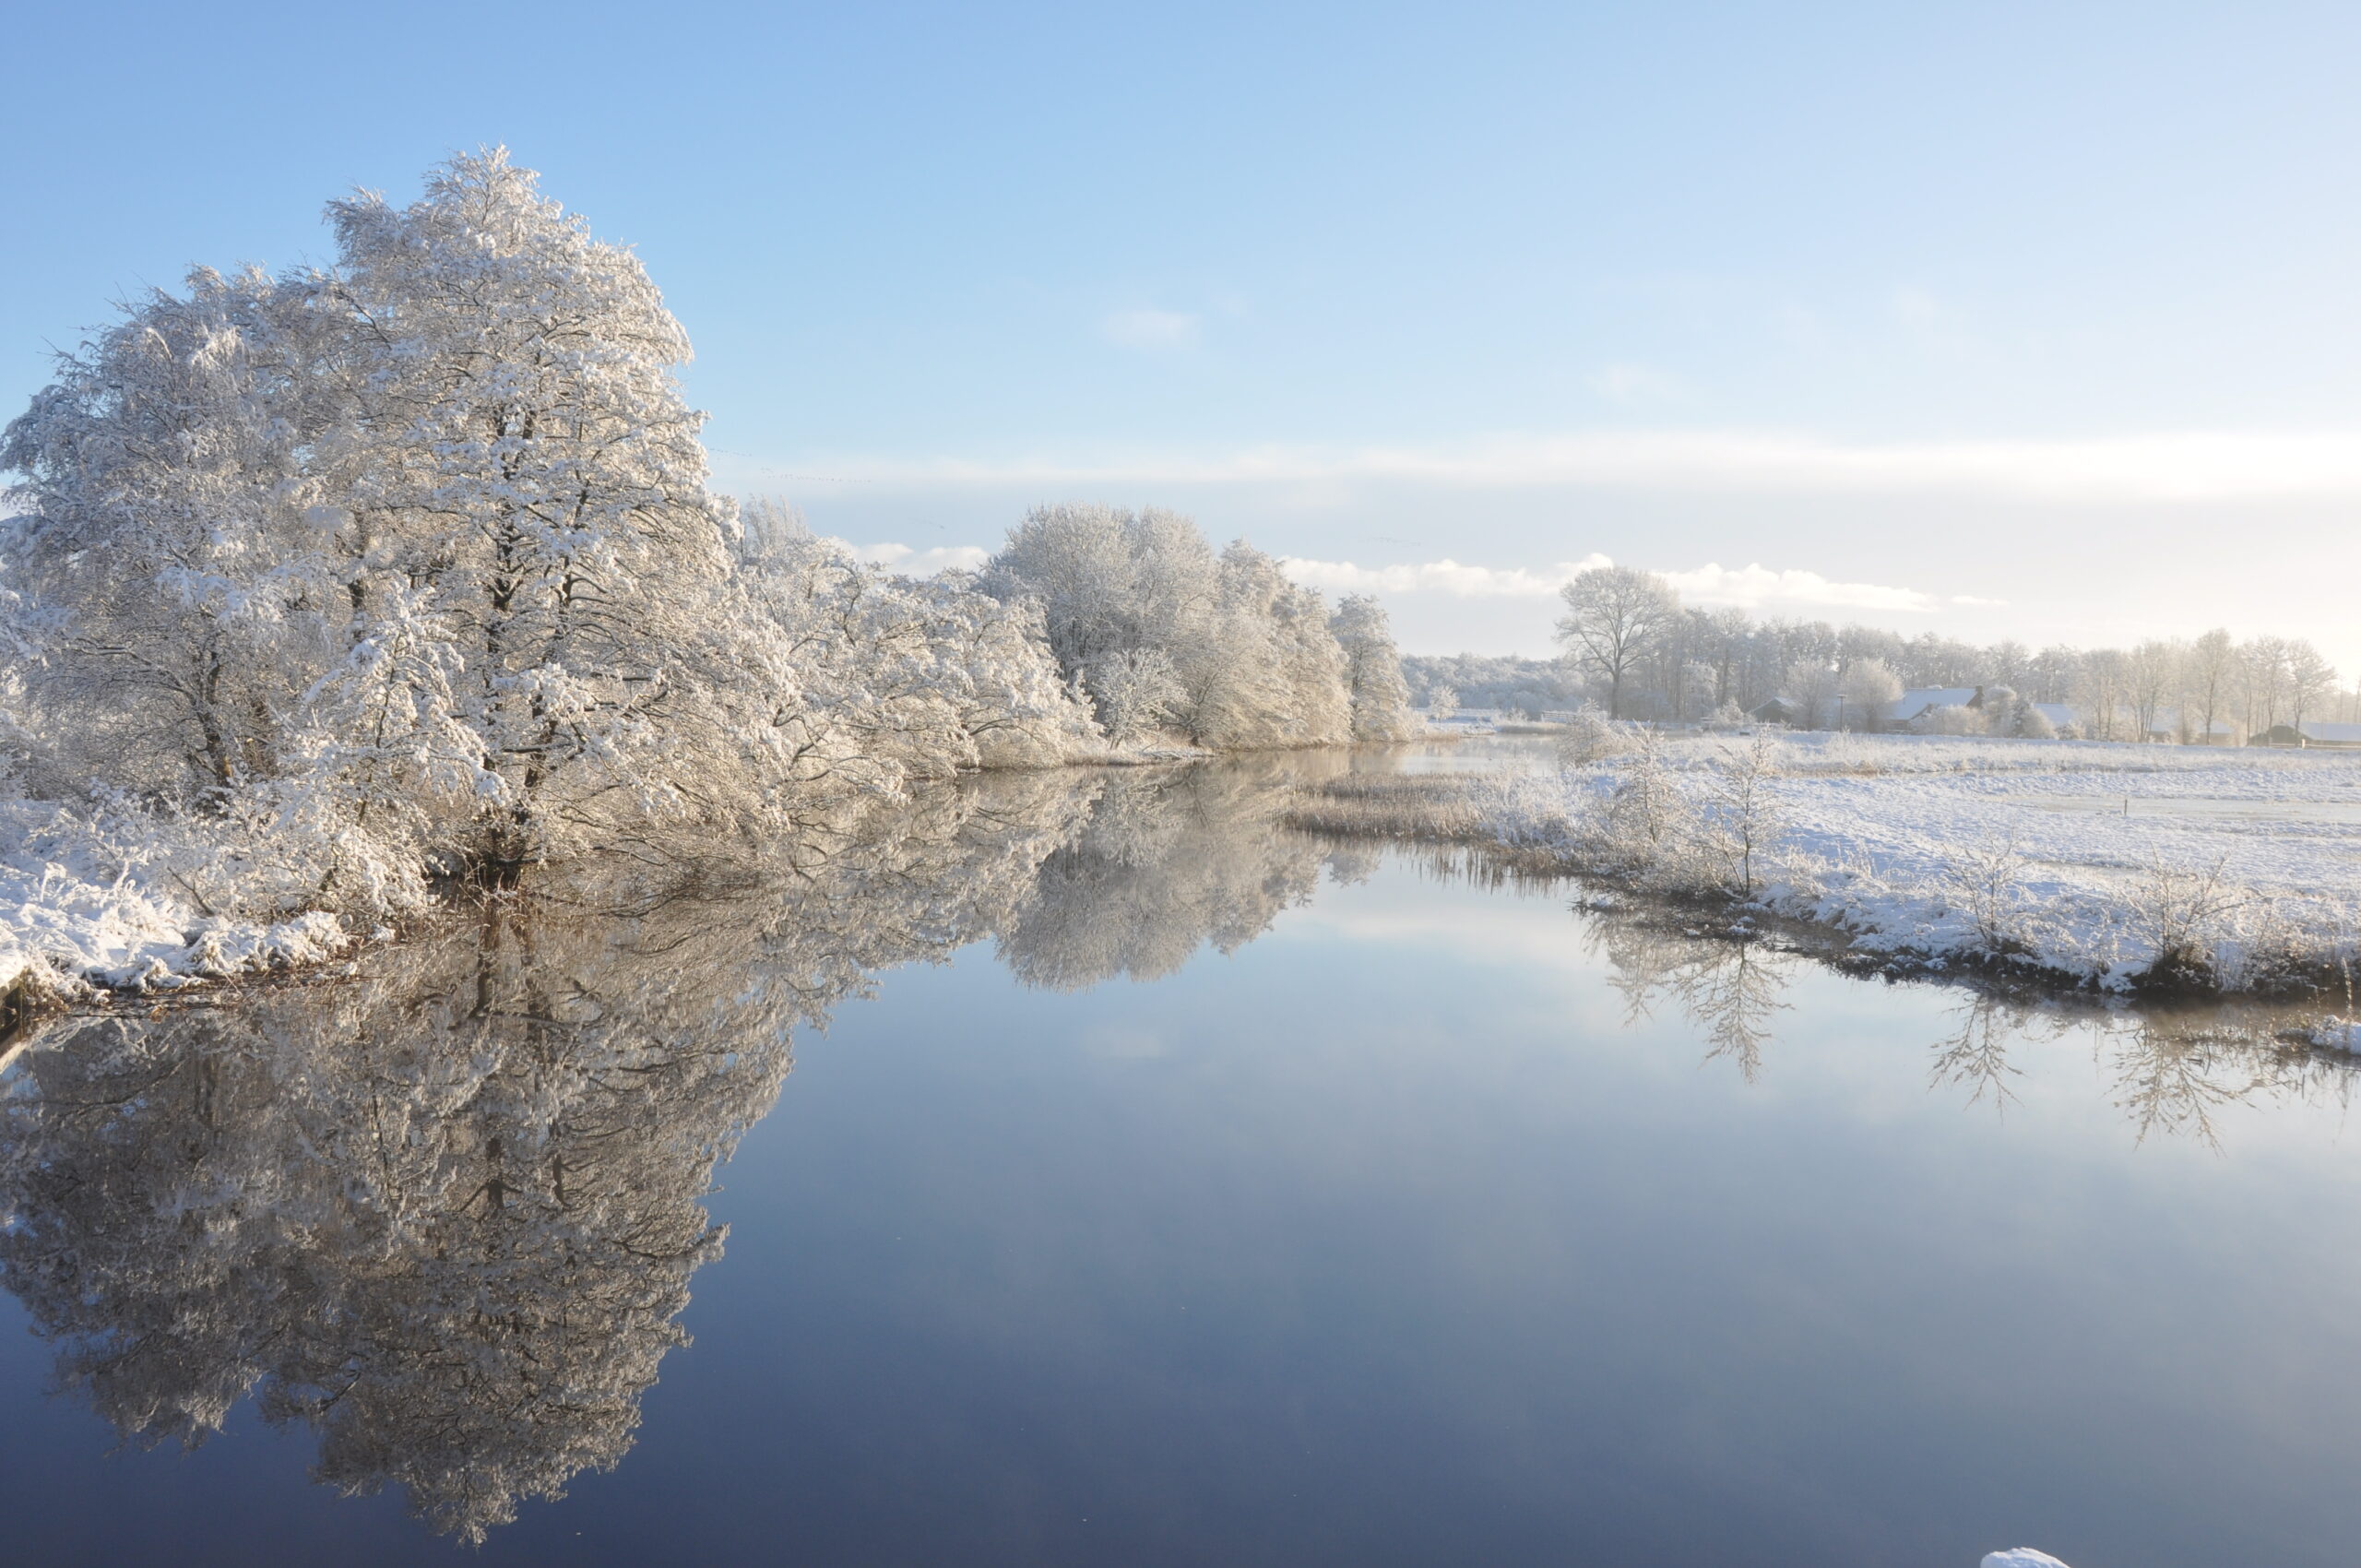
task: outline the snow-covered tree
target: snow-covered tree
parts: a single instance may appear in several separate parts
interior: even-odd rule
[[[738,589],[759,618],[783,671],[774,720],[799,779],[835,781],[865,790],[896,790],[907,781],[978,766],[1047,766],[1091,749],[1097,736],[1088,710],[1066,686],[1046,646],[1037,606],[1003,602],[979,591],[964,573],[918,582],[859,562],[837,541],[818,538],[782,503],[760,498],[746,504]]]
[[[94,778],[138,794],[216,806],[239,784],[277,774],[290,711],[334,655],[344,608],[321,524],[324,488],[304,472],[304,449],[327,434],[315,380],[332,353],[303,281],[282,286],[257,272],[228,277],[202,269],[190,274],[186,297],[155,291],[57,363],[57,378],[0,437],[0,465],[26,476],[12,496],[18,513],[0,518],[0,556],[10,580],[7,637],[24,657],[25,701],[43,737],[51,787],[77,788]]]
[[[1179,692],[1158,707],[1166,722],[1200,744],[1229,750],[1332,744],[1350,738],[1352,722],[1345,659],[1318,593],[1290,583],[1271,559],[1240,541],[1216,557],[1189,519],[1155,509],[1136,514],[1099,505],[1066,505],[1036,508],[979,576],[985,589],[1006,602],[1036,605],[1062,674],[1092,695],[1101,723],[1134,730],[1138,719],[1110,707],[1152,671],[1160,682],[1167,668]]]
[[[1418,726],[1409,712],[1408,694],[1386,612],[1372,596],[1348,595],[1341,599],[1328,624],[1344,655],[1354,740],[1379,742],[1406,739],[1415,733]]]
[[[1796,660],[1786,671],[1781,693],[1791,706],[1791,721],[1802,728],[1815,729],[1836,725],[1842,680],[1833,665],[1821,659],[1808,658]]]
[[[269,884],[272,901],[384,908],[417,897],[429,866],[472,861],[494,869],[695,826],[694,839],[795,814],[815,794],[884,790],[968,766],[1059,762],[1097,742],[1035,609],[986,596],[968,578],[896,579],[818,541],[744,547],[735,506],[708,491],[698,423],[673,377],[689,344],[635,257],[596,238],[497,150],[451,160],[408,207],[366,193],[330,206],[338,255],[326,271],[193,273],[183,294],[153,293],[59,362],[57,376],[0,440],[0,462],[23,475],[0,522],[0,614],[11,774],[54,796],[90,795],[196,817],[241,874],[215,879],[215,892]],[[1199,540],[1200,599],[1216,597],[1214,564]]]
[[[2299,732],[2306,719],[2318,714],[2323,702],[2335,691],[2337,672],[2308,639],[2296,638],[2287,643],[2285,667],[2291,726]]]
[[[1864,658],[1852,660],[1836,681],[1836,694],[1840,700],[1836,722],[1842,727],[1854,730],[1876,730],[1893,703],[1903,695],[1902,683],[1882,659]]]
[[[2236,688],[2237,660],[2236,646],[2227,630],[2216,628],[2195,638],[2190,647],[2186,674],[2190,704],[2195,710],[2194,737],[2201,743],[2213,744],[2217,723],[2225,717]]]
[[[478,742],[474,847],[497,861],[534,859],[650,816],[730,822],[754,811],[784,749],[763,703],[765,649],[726,609],[733,520],[707,488],[698,415],[683,400],[672,370],[690,356],[688,339],[637,259],[537,192],[535,176],[494,151],[457,158],[430,174],[421,200],[398,209],[371,193],[330,206],[340,259],[326,291],[360,349],[351,424],[323,463],[345,522],[355,645],[379,631],[378,611],[407,593],[462,659],[454,716]]]
[[[1141,647],[1101,656],[1089,671],[1090,694],[1104,717],[1107,737],[1119,747],[1130,745],[1170,721],[1183,711],[1188,694],[1169,656],[1159,648]]]

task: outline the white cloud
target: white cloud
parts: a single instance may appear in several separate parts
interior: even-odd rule
[[[885,566],[904,576],[923,576],[949,569],[976,569],[988,559],[991,552],[977,546],[935,547],[921,551],[897,541],[857,546],[847,543],[848,550],[858,561]]]
[[[1736,570],[1710,563],[1699,568],[1663,574],[1689,603],[1759,610],[1815,608],[1931,613],[1949,604],[1989,605],[1999,601],[1935,595],[1910,588],[1830,579],[1818,573],[1798,569],[1773,570],[1755,563]],[[1542,569],[1485,567],[1444,561],[1365,568],[1351,563],[1287,557],[1280,564],[1294,581],[1333,592],[1437,593],[1458,597],[1548,597],[1584,569],[1613,564],[1608,557],[1595,553],[1576,562],[1565,562]]]
[[[1936,596],[1910,588],[1832,580],[1815,572],[1795,569],[1774,571],[1755,563],[1736,571],[1711,563],[1694,570],[1664,574],[1685,600],[1703,604],[1750,609],[1806,606],[1922,612],[1937,609],[1943,601]]]
[[[1548,597],[1582,570],[1612,563],[1604,555],[1593,554],[1579,562],[1560,563],[1548,569],[1497,568],[1463,564],[1448,559],[1429,563],[1365,568],[1348,562],[1329,562],[1302,558],[1283,558],[1282,569],[1299,584],[1340,593],[1381,593],[1440,592],[1459,597]]]
[[[1117,311],[1103,317],[1098,325],[1101,338],[1117,347],[1151,351],[1169,351],[1194,347],[1200,337],[1200,318],[1195,315],[1151,308]]]
[[[868,482],[915,488],[1298,484],[1390,480],[1465,488],[1612,488],[1675,492],[1878,494],[1919,493],[1983,494],[2070,502],[2180,502],[2361,497],[2361,432],[2186,432],[2081,439],[1849,444],[1794,434],[1691,431],[1513,434],[1445,445],[1329,449],[1272,445],[1207,456],[1147,455],[1095,461],[831,463],[834,471]]]

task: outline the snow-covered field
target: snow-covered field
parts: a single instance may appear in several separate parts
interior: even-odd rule
[[[2352,960],[2361,912],[2361,754],[1895,736],[1800,734],[1760,739],[1702,736],[1664,740],[1652,761],[1626,754],[1560,771],[1496,777],[1482,791],[1483,822],[1491,836],[1513,844],[1560,848],[1572,863],[1594,859],[1673,890],[1745,892],[1770,909],[1845,931],[1857,949],[1941,961],[1972,956],[2036,966],[2114,989],[2165,968],[2235,991],[2308,972],[2316,979]],[[1667,804],[1648,807],[1643,778],[1653,768]],[[1753,803],[1740,804],[1735,780],[1752,770]],[[1752,866],[1734,871],[1736,846],[1750,840]]]

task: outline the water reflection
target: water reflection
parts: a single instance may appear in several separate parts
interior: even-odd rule
[[[1041,865],[1036,888],[1000,933],[999,956],[1025,983],[1064,992],[1084,989],[1117,976],[1149,981],[1175,971],[1204,943],[1229,954],[1265,932],[1280,912],[1310,901],[1324,867],[1342,881],[1366,875],[1376,861],[1370,849],[1333,849],[1278,823],[1288,798],[1276,786],[1301,776],[1306,758],[1261,766],[1124,771],[1107,778],[1084,825]]]
[[[1706,939],[1692,931],[1667,928],[1655,921],[1593,913],[1585,925],[1586,942],[1611,966],[1611,982],[1626,1001],[1627,1023],[1647,1017],[1658,998],[1669,998],[1709,1044],[1705,1061],[1728,1060],[1750,1085],[1759,1077],[1773,1016],[1789,1006],[1784,998],[1794,959],[1745,934]]]
[[[2002,1111],[2017,1096],[2010,1081],[2024,1075],[2010,1059],[2011,1051],[2085,1036],[2113,1105],[2125,1115],[2138,1143],[2155,1135],[2184,1137],[2214,1148],[2222,1147],[2222,1114],[2234,1106],[2344,1106],[2355,1082],[2352,1057],[2309,1045],[2300,1026],[2303,1014],[2283,1007],[2233,1004],[2184,1011],[2092,1007],[1970,994],[1955,1009],[1959,1030],[1937,1046],[1933,1083],[1966,1088],[1969,1105],[1988,1099]]]
[[[1954,1028],[1931,1045],[1930,1088],[1961,1092],[1966,1107],[1987,1103],[2004,1115],[2025,1072],[2011,1054],[2085,1036],[2115,1107],[2123,1112],[2138,1142],[2157,1135],[2185,1137],[2219,1148],[2222,1114],[2232,1106],[2347,1105],[2356,1081],[2353,1056],[2311,1045],[2304,1027],[2317,1010],[2263,1004],[2228,1004],[2182,1009],[2141,1009],[2073,998],[2036,1000],[1962,989],[1951,1014]],[[1754,932],[1710,933],[1656,916],[1583,909],[1585,944],[1609,965],[1608,981],[1625,1000],[1627,1024],[1648,1018],[1658,1003],[1669,1001],[1708,1045],[1703,1060],[1730,1062],[1750,1084],[1762,1072],[1774,1016],[1791,1007],[1784,994],[1807,958],[1776,950]]]
[[[397,1488],[433,1527],[471,1540],[626,1452],[698,1270],[724,1241],[704,1206],[716,1167],[773,1104],[790,1065],[790,1037],[891,968],[989,939],[1018,979],[1056,991],[1170,974],[1204,944],[1232,952],[1331,879],[1364,878],[1383,852],[1285,830],[1283,787],[1347,762],[1318,758],[991,779],[884,814],[814,818],[793,842],[684,880],[587,874],[486,904],[444,929],[371,954],[348,976],[147,1016],[81,1017],[52,1024],[11,1072],[0,1110],[0,1269],[54,1351],[58,1377],[134,1444],[201,1443],[246,1398],[269,1420],[316,1433],[318,1479],[352,1494]],[[2289,1042],[2267,1010],[2175,1016],[2094,1013],[1963,993],[1952,1034],[1933,1045],[1933,1085],[2004,1110],[2013,1098],[2011,1051],[2085,1030],[2134,1129],[2214,1141],[2223,1107],[2257,1099],[2343,1099],[2352,1080],[2343,1062]],[[1802,959],[1768,943],[1585,909],[1579,930],[1636,1019],[1668,1001],[1748,1083],[1761,1074]]]
[[[601,881],[490,903],[445,931],[371,956],[364,972],[210,1008],[69,1023],[27,1058],[5,1102],[0,1265],[57,1355],[58,1374],[134,1443],[200,1443],[249,1395],[267,1419],[318,1431],[318,1479],[354,1494],[397,1485],[433,1526],[473,1540],[586,1467],[612,1466],[627,1448],[696,1268],[718,1253],[722,1238],[701,1205],[716,1165],[773,1102],[788,1070],[789,1031],[862,987],[876,967],[946,952],[1004,919],[1084,802],[1050,790],[1025,799],[943,797],[873,835],[817,834],[735,895]]]
[[[2009,1080],[2022,1077],[2024,1070],[2009,1063],[2009,1048],[2022,1039],[2047,1038],[2041,1026],[2061,1023],[2053,1016],[2024,1008],[2011,1008],[1992,996],[1970,995],[1953,1012],[1959,1030],[1936,1044],[1929,1087],[1955,1087],[1967,1090],[1966,1104],[1976,1105],[1989,1099],[1996,1111],[2003,1112],[2018,1098]]]
[[[733,862],[658,885],[614,874],[547,885],[365,959],[352,975],[202,1007],[61,1022],[24,1055],[0,1106],[0,1268],[56,1353],[57,1376],[135,1444],[202,1443],[247,1396],[268,1420],[316,1430],[319,1479],[355,1495],[397,1486],[433,1527],[471,1540],[625,1453],[696,1271],[723,1242],[702,1205],[716,1166],[773,1103],[790,1064],[790,1033],[870,985],[876,971],[996,936],[1005,963],[1029,983],[1065,989],[1171,972],[1203,943],[1234,950],[1311,895],[1324,863],[1349,876],[1353,860],[1275,826],[1279,786],[1301,775],[1300,764],[995,778],[884,816],[815,821],[759,863]]]

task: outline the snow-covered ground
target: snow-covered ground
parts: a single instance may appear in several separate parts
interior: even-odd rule
[[[2318,974],[2352,959],[2361,912],[2361,754],[1805,733],[1762,741],[1751,892],[1771,909],[1845,931],[1857,949],[1936,959],[2004,954],[2110,988],[2130,985],[2169,954],[2228,989],[2244,989],[2297,970]],[[1570,861],[1630,850],[1631,828],[1611,804],[1644,765],[1627,754],[1558,772],[1496,779],[1484,800],[1487,827],[1506,842],[1562,847]],[[1730,844],[1738,817],[1729,785],[1757,742],[1743,736],[1667,739],[1655,765],[1675,788],[1674,833],[1708,846],[1655,879],[1679,891],[1730,885]]]
[[[282,921],[241,920],[208,912],[186,878],[185,853],[156,835],[113,830],[104,819],[47,802],[0,802],[0,998],[28,980],[39,991],[68,993],[94,986],[166,989],[192,980],[326,959],[348,944],[349,937],[334,916],[315,911]]]

